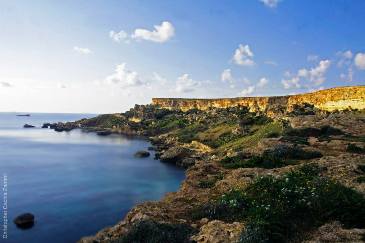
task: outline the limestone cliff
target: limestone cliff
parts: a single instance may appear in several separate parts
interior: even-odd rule
[[[180,109],[184,111],[195,108],[201,110],[205,110],[212,107],[219,108],[224,108],[236,106],[245,106],[249,107],[251,111],[264,111],[269,113],[274,110],[283,109],[287,111],[291,111],[294,105],[301,105],[305,103],[313,105],[317,108],[329,111],[336,110],[342,110],[350,108],[355,109],[365,109],[365,86],[350,86],[346,87],[340,87],[303,94],[283,96],[261,97],[245,97],[229,98],[207,99],[195,99],[173,98],[152,98],[152,104],[159,106],[162,108],[173,109]]]

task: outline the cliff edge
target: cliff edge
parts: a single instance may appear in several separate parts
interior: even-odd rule
[[[254,112],[261,111],[269,113],[274,110],[283,109],[287,111],[291,111],[295,105],[301,105],[305,103],[312,105],[319,109],[329,111],[351,109],[365,109],[365,86],[349,86],[345,87],[339,87],[308,93],[295,95],[264,97],[245,97],[229,98],[207,99],[195,99],[173,98],[152,98],[152,104],[167,109],[177,109],[185,111],[192,109],[206,110],[210,108],[225,108],[239,106],[244,106],[249,107],[250,111]]]

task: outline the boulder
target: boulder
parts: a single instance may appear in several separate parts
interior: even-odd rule
[[[26,124],[22,127],[27,128],[34,128],[35,126],[28,124]]]
[[[96,134],[100,136],[107,136],[111,134],[112,132],[108,130],[100,130],[102,131],[97,131]]]
[[[53,125],[51,123],[44,123],[41,128],[49,128]]]
[[[182,166],[182,161],[191,154],[192,151],[189,149],[183,147],[175,146],[177,147],[172,147],[163,152],[159,157],[159,158],[162,162],[166,162],[171,163]]]
[[[135,153],[135,157],[142,158],[149,157],[150,155],[151,154],[147,151],[146,151],[140,150],[142,151],[138,151]]]
[[[29,213],[25,213],[18,216],[14,219],[14,223],[15,223],[17,227],[24,229],[31,228],[34,224],[34,218],[35,218],[33,214]]]

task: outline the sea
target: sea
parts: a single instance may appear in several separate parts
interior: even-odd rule
[[[149,158],[137,158],[133,156],[137,150],[146,150],[151,145],[147,140],[127,137],[120,135],[98,136],[94,133],[86,133],[78,129],[67,132],[55,132],[54,130],[41,128],[42,124],[46,122],[73,121],[83,118],[89,118],[96,115],[90,114],[66,114],[32,113],[28,116],[16,116],[20,113],[0,113],[0,200],[1,207],[0,218],[1,230],[0,241],[11,243],[41,243],[45,242],[60,243],[76,242],[82,237],[94,234],[106,227],[111,226],[122,220],[130,209],[137,204],[151,200],[159,200],[168,192],[176,191],[185,176],[183,170],[174,166],[155,160],[153,152]],[[18,215],[29,212],[35,216],[35,223],[33,227],[28,229],[21,229],[16,226],[13,221]],[[34,125],[36,128],[23,128],[24,124]]]

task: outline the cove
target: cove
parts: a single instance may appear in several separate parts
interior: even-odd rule
[[[0,113],[0,162],[1,186],[3,186],[3,175],[7,176],[7,191],[8,217],[7,242],[56,242],[75,242],[84,236],[91,235],[105,227],[113,225],[120,221],[133,206],[144,201],[160,199],[167,192],[176,191],[185,176],[183,170],[153,159],[154,154],[147,158],[135,158],[134,153],[139,150],[146,150],[151,144],[145,140],[128,138],[118,135],[113,135],[102,137],[92,133],[86,133],[79,130],[68,132],[57,133],[52,130],[39,128],[43,122],[70,121],[93,116],[80,114],[33,114],[29,117],[18,117],[13,113]],[[26,211],[35,214],[36,222],[33,228],[26,230],[17,229],[12,221],[16,216]],[[26,123],[38,126],[38,128],[21,128]]]

